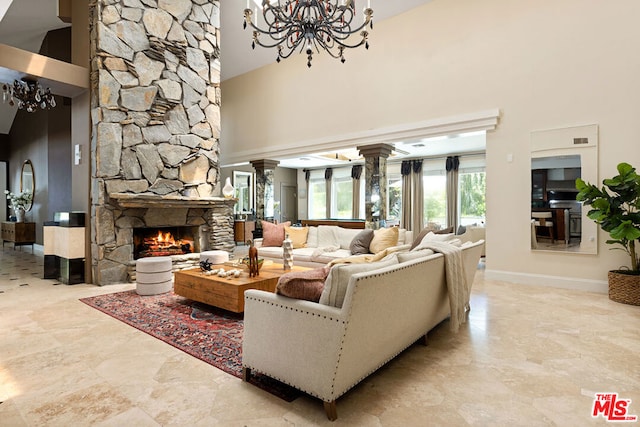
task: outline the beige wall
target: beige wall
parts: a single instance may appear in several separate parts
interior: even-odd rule
[[[615,173],[615,164],[624,160],[640,167],[640,150],[635,149],[640,138],[640,102],[640,57],[636,55],[640,42],[640,28],[637,24],[640,2],[629,0],[607,2],[592,0],[436,0],[411,12],[377,24],[371,36],[371,50],[348,51],[346,65],[317,54],[309,71],[302,56],[226,81],[223,85],[222,146],[234,153],[252,154],[259,146],[271,149],[307,144],[310,151],[319,139],[425,120],[499,108],[502,114],[498,128],[487,134],[487,271],[499,277],[503,273],[523,282],[536,275],[550,275],[549,283],[569,279],[569,286],[590,290],[606,279],[606,271],[626,263],[626,255],[605,245],[606,235],[599,233],[599,255],[531,253],[529,246],[530,131],[586,124],[600,125],[599,178]]]

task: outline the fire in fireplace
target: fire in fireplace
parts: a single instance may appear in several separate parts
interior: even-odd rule
[[[199,227],[171,227],[149,228],[134,228],[133,232],[134,252],[134,259],[146,257],[178,255],[199,252]]]

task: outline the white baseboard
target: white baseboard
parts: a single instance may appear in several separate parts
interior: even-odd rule
[[[544,275],[504,271],[492,270],[486,269],[484,275],[485,279],[490,280],[503,281],[520,284],[552,287],[566,289],[608,294],[608,285],[607,281]]]

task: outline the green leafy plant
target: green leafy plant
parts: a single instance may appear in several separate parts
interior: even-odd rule
[[[636,250],[636,244],[640,238],[640,175],[636,174],[636,169],[627,163],[620,163],[617,167],[619,175],[603,180],[603,185],[601,189],[578,178],[575,184],[578,191],[577,199],[592,207],[587,216],[598,224],[602,229],[610,234],[611,239],[606,241],[607,244],[620,245],[616,249],[623,249],[631,257],[631,273],[640,274],[639,260]]]

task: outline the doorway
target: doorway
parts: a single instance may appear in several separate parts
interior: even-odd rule
[[[291,221],[291,223],[295,223],[297,220],[297,199],[296,186],[288,184],[281,184],[281,222]]]
[[[8,179],[8,163],[5,161],[0,161],[0,195],[3,195],[0,198],[0,221],[4,222],[7,221],[8,215],[8,206],[7,199],[5,195],[5,191],[9,190]]]

